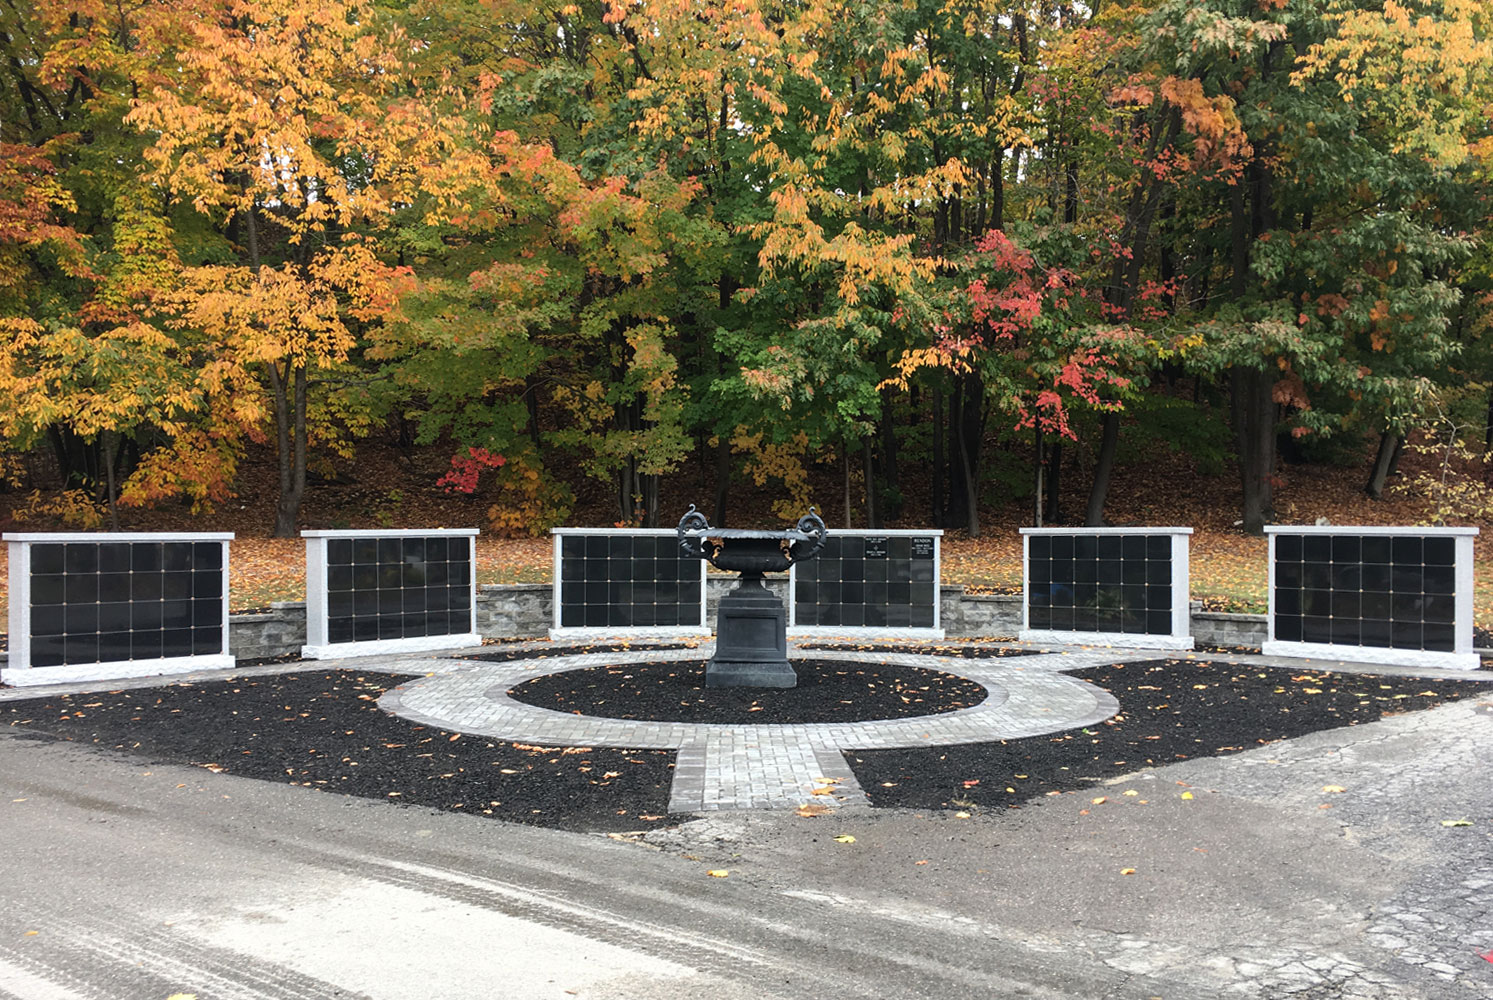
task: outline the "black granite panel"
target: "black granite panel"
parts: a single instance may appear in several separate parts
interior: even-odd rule
[[[688,556],[679,546],[674,536],[614,534],[608,535],[562,536],[559,572],[561,588],[560,627],[622,628],[699,626],[703,624],[700,602],[700,559]]]
[[[225,582],[221,542],[70,541],[63,543],[39,543],[31,546],[31,602],[29,620],[33,667],[151,659],[220,653],[225,650],[222,606]]]
[[[1105,534],[1032,535],[1028,537],[1027,588],[1030,628],[1141,634],[1171,634],[1171,540],[1169,535]]]
[[[1274,622],[1276,639],[1402,649],[1451,651],[1454,647],[1455,538],[1443,536],[1397,535],[1359,535],[1347,534],[1275,535]]]
[[[880,536],[836,535],[832,533],[817,558],[799,565],[795,571],[794,613],[796,625],[877,628],[933,627],[937,590],[934,574],[936,536]]]
[[[401,639],[468,633],[473,629],[470,621],[472,566],[469,539],[439,536],[327,539],[327,589],[328,641],[332,643]]]

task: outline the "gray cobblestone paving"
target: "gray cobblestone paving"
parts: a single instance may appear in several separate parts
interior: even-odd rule
[[[1117,701],[1102,689],[1061,672],[1095,665],[1154,658],[1155,652],[1109,650],[985,660],[892,653],[814,650],[814,659],[915,666],[958,675],[982,684],[990,695],[978,706],[949,713],[891,720],[793,725],[728,725],[646,722],[573,715],[524,704],[507,697],[510,688],[534,677],[602,665],[700,659],[710,653],[706,648],[585,654],[444,669],[386,693],[379,701],[384,709],[422,724],[510,741],[548,745],[678,750],[670,809],[680,812],[738,809],[791,808],[817,801],[849,806],[869,804],[840,751],[986,742],[1054,732],[1099,722],[1118,712]]]
[[[1469,783],[1466,776],[1484,773],[1493,753],[1493,702],[1480,698],[1386,719],[1368,725],[1320,732],[1235,756],[1171,765],[1164,774],[1293,813],[1314,814],[1317,821],[1336,825],[1343,839],[1392,867],[1416,873],[1397,892],[1362,911],[1334,915],[1338,921],[1360,928],[1362,949],[1358,955],[1324,954],[1277,944],[1238,953],[1210,972],[1234,983],[1234,992],[1244,996],[1330,998],[1338,1000],[1461,1000],[1486,996],[1493,971],[1483,956],[1493,950],[1493,848],[1486,818],[1493,814],[1493,783]],[[1173,947],[1136,938],[1110,963],[1137,973],[1178,967]],[[1445,821],[1472,823],[1468,826],[1444,826]]]

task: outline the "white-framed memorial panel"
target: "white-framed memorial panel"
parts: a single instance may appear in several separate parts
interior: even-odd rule
[[[570,640],[691,637],[708,636],[706,561],[679,548],[677,529],[620,528],[554,528],[553,534],[553,623],[550,638]]]
[[[1470,527],[1271,525],[1264,527],[1269,541],[1269,577],[1268,638],[1261,651],[1270,655],[1321,658],[1413,666],[1476,669],[1481,661],[1473,651],[1473,542],[1480,529]]]
[[[9,560],[9,657],[0,678],[16,686],[157,675],[234,666],[229,649],[229,546],[234,534],[214,532],[29,532],[4,534]]]
[[[1018,636],[1025,641],[1064,644],[1084,643],[1162,649],[1191,649],[1189,541],[1194,529],[1183,527],[1060,527],[1019,529],[1023,537],[1023,624]]]
[[[482,644],[476,628],[476,529],[360,529],[302,531],[306,546],[307,640],[301,655],[316,659],[470,647]]]
[[[814,558],[790,566],[788,632],[793,636],[940,640],[944,638],[941,610],[941,529],[832,529],[827,535],[824,546]]]

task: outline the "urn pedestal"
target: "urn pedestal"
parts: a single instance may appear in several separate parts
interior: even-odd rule
[[[813,558],[824,544],[828,529],[814,511],[799,521],[796,528],[778,531],[710,528],[707,519],[692,506],[677,526],[680,543],[685,552],[707,559],[715,568],[741,573],[737,585],[722,598],[718,609],[716,653],[707,665],[706,687],[794,688],[798,678],[787,658],[787,614],[783,603],[764,586],[764,572],[787,570],[794,563]]]
[[[718,614],[716,652],[707,665],[706,687],[729,687],[734,686],[788,688],[796,686],[797,676],[787,659],[786,632],[787,615],[783,603],[765,587],[763,575],[743,573],[735,587],[721,598]]]

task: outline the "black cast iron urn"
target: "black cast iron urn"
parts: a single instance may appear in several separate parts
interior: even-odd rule
[[[716,652],[706,667],[706,687],[761,687],[788,688],[796,686],[797,677],[787,658],[787,616],[783,603],[764,586],[763,573],[785,571],[794,563],[807,561],[817,555],[829,534],[826,526],[813,509],[791,529],[775,530],[712,528],[705,516],[692,505],[676,527],[681,548],[689,555],[707,559],[715,568],[740,574],[737,585],[721,599],[718,613]]]

